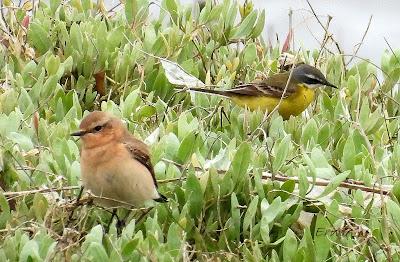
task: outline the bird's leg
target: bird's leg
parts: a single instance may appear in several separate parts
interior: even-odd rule
[[[75,204],[77,206],[79,205],[79,201],[82,195],[84,187],[82,185],[79,192],[79,193],[76,199]],[[69,220],[73,220],[72,219],[74,212],[75,208],[74,207],[70,213],[69,218]]]
[[[128,210],[126,214],[123,219],[119,219],[117,216],[117,234],[121,236],[122,230],[126,225],[126,221],[131,213],[131,210]]]
[[[221,117],[220,115],[221,123],[220,121],[221,128],[222,130],[222,126],[223,116],[225,117],[229,124],[231,124],[231,123],[228,117],[225,112],[223,105],[221,108]]]
[[[83,193],[84,188],[85,187],[81,186],[78,196],[77,195],[76,203],[79,203],[79,201]]]
[[[117,208],[113,209],[111,217],[105,231],[105,233],[108,233],[114,217],[115,215],[117,218],[117,220],[119,220],[117,214],[117,209],[115,209]]]

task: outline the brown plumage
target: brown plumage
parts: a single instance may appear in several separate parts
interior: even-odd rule
[[[157,189],[157,184],[147,145],[133,136],[129,132],[120,119],[114,117],[107,113],[98,111],[94,111],[85,117],[80,124],[80,131],[76,132],[70,135],[76,136],[80,136],[82,140],[81,161],[81,167],[82,181],[85,188],[90,190],[93,194],[104,198],[96,201],[101,205],[109,207],[127,206],[127,204],[135,206],[141,206],[146,200],[154,200],[160,202],[167,202],[166,197],[159,193]]]

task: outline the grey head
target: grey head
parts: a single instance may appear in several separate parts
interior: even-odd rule
[[[315,88],[323,85],[328,86],[335,88],[337,88],[336,86],[327,81],[327,80],[320,70],[312,66],[305,64],[298,64],[293,70],[292,74],[292,78],[297,81],[305,84],[311,88]]]

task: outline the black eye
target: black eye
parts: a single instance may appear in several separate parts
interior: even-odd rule
[[[305,83],[308,84],[321,84],[321,80],[320,80],[316,78],[311,77],[307,77]]]
[[[102,127],[103,126],[98,125],[100,126],[97,126],[93,129],[97,132],[101,131]]]

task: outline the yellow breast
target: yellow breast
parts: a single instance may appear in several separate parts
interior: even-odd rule
[[[309,105],[314,99],[315,95],[314,89],[307,88],[305,85],[299,85],[296,92],[288,97],[283,99],[278,109],[279,114],[285,119],[288,119],[291,115],[296,116],[302,113]],[[269,97],[265,96],[250,97],[244,96],[239,96],[235,97],[230,97],[234,102],[240,106],[244,107],[248,107],[251,111],[259,109],[264,110],[271,112],[279,104],[280,98]]]

